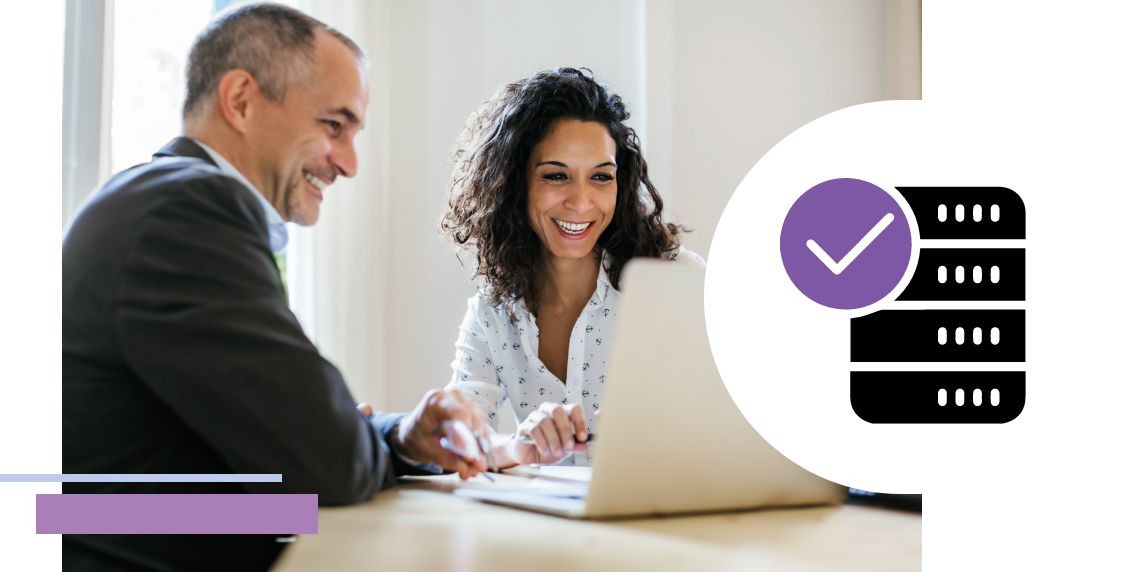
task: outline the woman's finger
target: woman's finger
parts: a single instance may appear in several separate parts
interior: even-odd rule
[[[545,417],[538,423],[538,428],[545,438],[546,443],[551,455],[555,457],[560,456],[563,446],[561,438],[558,433],[555,420],[551,417]]]
[[[533,438],[539,455],[539,460],[549,459],[552,455],[549,443],[545,435],[541,430],[540,425],[531,428],[528,435]]]
[[[552,417],[563,451],[571,451],[575,443],[574,430],[570,416],[567,412],[566,408],[558,406],[554,409]]]
[[[571,404],[565,407],[573,428],[573,432],[578,442],[585,442],[588,438],[588,429],[583,410],[578,404]]]

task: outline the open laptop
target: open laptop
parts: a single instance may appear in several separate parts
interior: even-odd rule
[[[846,488],[811,474],[773,449],[749,424],[732,401],[716,369],[707,338],[703,305],[704,270],[694,265],[637,258],[627,266],[621,283],[623,295],[607,383],[602,399],[602,416],[594,449],[592,467],[521,467],[513,472],[533,479],[499,479],[497,483],[460,486],[454,493],[490,502],[573,518],[603,518],[733,510],[835,503],[843,501]]]

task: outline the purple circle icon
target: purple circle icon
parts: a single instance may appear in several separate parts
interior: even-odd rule
[[[781,233],[780,250],[785,269],[792,282],[804,295],[823,306],[839,309],[858,309],[879,301],[895,288],[907,270],[911,255],[910,227],[905,213],[891,195],[878,186],[858,179],[843,178],[826,181],[811,188],[798,198],[785,217]]]

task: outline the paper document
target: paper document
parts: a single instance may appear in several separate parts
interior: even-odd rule
[[[590,483],[592,472],[591,467],[583,466],[519,466],[503,470],[504,474],[527,477],[537,479],[541,478],[582,483]]]

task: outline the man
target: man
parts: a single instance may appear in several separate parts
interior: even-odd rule
[[[487,427],[474,405],[458,392],[431,391],[412,413],[369,416],[370,408],[358,410],[338,371],[318,354],[289,309],[273,254],[286,246],[286,221],[314,225],[327,189],[339,176],[352,177],[358,168],[353,138],[364,125],[368,89],[361,50],[343,34],[293,9],[271,4],[244,7],[215,21],[194,42],[188,65],[183,134],[157,153],[152,161],[113,176],[74,220],[63,246],[63,469],[67,473],[281,473],[282,484],[67,484],[64,492],[313,492],[327,505],[361,502],[421,463],[437,464],[466,478],[486,468],[483,460],[468,462],[441,450],[437,437],[447,420],[458,420],[481,432]],[[137,536],[64,536],[64,569],[266,569],[284,546],[272,536]]]

